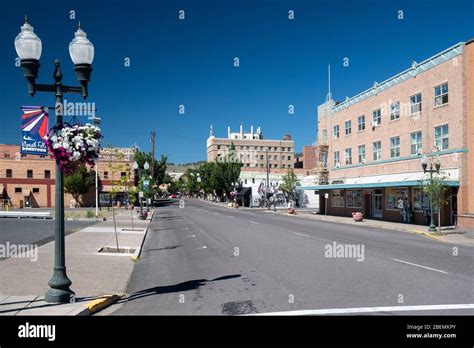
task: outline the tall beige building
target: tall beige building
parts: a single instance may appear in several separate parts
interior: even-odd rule
[[[267,158],[270,169],[285,169],[294,167],[294,143],[290,135],[286,134],[282,140],[270,140],[264,139],[260,126],[255,131],[252,125],[249,133],[243,132],[243,127],[241,124],[239,132],[232,132],[228,126],[228,133],[226,138],[216,138],[213,133],[211,126],[210,136],[207,140],[207,161],[210,162],[224,160],[229,153],[232,143],[235,147],[235,156],[238,161],[242,163],[244,168],[266,168]]]

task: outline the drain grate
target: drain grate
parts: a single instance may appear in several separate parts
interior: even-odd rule
[[[257,310],[251,300],[246,300],[248,301],[234,302],[228,302],[223,304],[222,307],[222,314],[229,315],[237,315],[248,314],[257,313]]]

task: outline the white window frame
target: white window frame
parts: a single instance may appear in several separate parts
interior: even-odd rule
[[[382,112],[381,108],[377,109],[372,112],[372,125],[375,126],[380,126],[382,122]]]
[[[339,125],[335,125],[334,127],[333,125],[333,139],[339,139],[340,133],[340,129]]]
[[[396,102],[391,103],[389,107],[390,107],[390,121],[394,121],[400,119],[400,101],[396,101]],[[393,107],[396,106],[398,107]]]
[[[442,150],[446,150],[449,149],[449,126],[448,124],[444,124],[434,128],[434,145],[438,151]],[[437,129],[441,129],[440,137],[437,137],[436,132]],[[444,143],[445,138],[447,141],[447,145],[445,148]],[[446,132],[444,131],[444,127],[446,127]],[[441,143],[441,147],[437,145]]]
[[[423,93],[419,92],[415,94],[410,96],[410,115],[415,115],[421,113],[422,109],[422,94]],[[415,101],[412,99],[417,97],[419,96],[419,100],[415,100]]]
[[[365,129],[365,115],[360,115],[362,116],[358,116],[358,132],[364,131]]]
[[[340,166],[340,153],[339,151],[335,151],[334,150],[333,155],[334,166],[336,166],[336,164],[339,164]],[[337,157],[336,155],[337,153]]]
[[[400,146],[401,148],[400,141],[400,136],[396,136],[394,137],[390,137],[390,158],[399,158],[400,156]],[[394,141],[397,140],[399,141],[397,142],[394,147]],[[394,155],[394,151],[398,151],[398,154]]]
[[[351,135],[352,131],[352,124],[351,120],[347,120],[349,121],[345,121],[345,134],[346,136]]]
[[[444,83],[438,85],[434,87],[434,106],[435,108],[443,106],[448,104],[449,100],[449,89],[448,82],[444,82]],[[444,93],[443,90],[443,86],[446,86],[446,90]],[[437,95],[437,90],[439,87],[439,92]],[[443,101],[446,96],[446,100],[444,103]],[[437,103],[439,99],[440,103]]]
[[[366,161],[366,148],[365,144],[358,146],[358,163],[365,163]],[[361,152],[362,148],[364,150]]]
[[[346,148],[344,151],[344,161],[345,165],[351,165],[352,163],[352,148]]]
[[[423,138],[422,131],[418,131],[410,133],[410,154],[413,155],[417,155],[421,154],[422,146],[422,140]]]
[[[379,139],[379,141],[375,141],[372,143],[373,147],[373,160],[376,161],[380,161],[382,159],[381,146],[382,148],[382,143]],[[376,149],[375,144],[377,144],[379,145],[378,149]],[[375,155],[375,154],[377,153],[378,154],[377,159]]]

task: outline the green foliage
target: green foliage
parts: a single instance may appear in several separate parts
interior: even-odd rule
[[[444,176],[437,174],[433,174],[432,179],[427,178],[421,182],[420,187],[422,192],[426,194],[430,199],[433,205],[437,207],[441,207],[449,203],[449,194],[448,196],[449,187],[446,183],[446,179]]]
[[[88,210],[86,214],[86,217],[89,218],[95,218],[95,212],[94,212],[90,210]]]
[[[71,194],[75,200],[79,203],[79,199],[82,195],[86,194],[89,190],[94,184],[95,180],[95,172],[89,171],[85,165],[80,165],[75,171],[74,173],[65,176],[64,181],[64,188],[66,192]]]
[[[280,184],[280,188],[285,194],[293,199],[296,199],[296,188],[298,181],[297,177],[293,170],[288,168],[288,172],[282,178],[282,183]]]

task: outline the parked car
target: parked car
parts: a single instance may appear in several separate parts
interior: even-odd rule
[[[176,194],[172,194],[168,197],[173,199],[177,198],[177,195]]]

